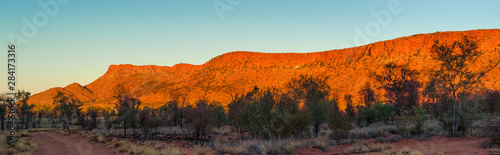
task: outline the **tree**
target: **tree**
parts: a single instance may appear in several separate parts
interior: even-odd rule
[[[187,103],[186,101],[189,94],[188,89],[187,87],[177,87],[179,88],[174,88],[169,90],[168,93],[171,99],[171,101],[165,106],[168,106],[172,111],[173,109],[175,113],[173,114],[177,114],[174,117],[174,124],[176,125],[180,125],[181,128],[183,128],[183,121],[185,116],[184,112],[186,105],[187,107]]]
[[[115,109],[117,110],[118,122],[123,122],[124,136],[125,138],[127,135],[126,131],[127,127],[132,127],[134,130],[134,138],[135,136],[135,129],[137,126],[136,116],[140,106],[141,102],[139,99],[133,97],[127,89],[122,85],[118,85],[115,89],[115,93],[114,97],[117,101],[115,104]]]
[[[341,145],[342,140],[348,136],[348,132],[352,129],[353,126],[351,122],[351,117],[344,112],[340,111],[337,107],[336,105],[333,105],[331,109],[330,115],[328,121],[328,126],[330,129],[332,133],[333,139],[336,141],[337,145]],[[335,101],[331,101],[335,104],[337,104],[336,99]]]
[[[353,117],[355,116],[355,111],[352,101],[352,95],[348,94],[345,94],[344,97],[344,99],[346,103],[346,107],[345,111],[348,116]]]
[[[1,128],[3,132],[5,128],[4,129],[4,124],[5,118],[7,114],[7,110],[8,108],[7,104],[4,103],[5,98],[4,100],[4,98],[0,96],[0,118]]]
[[[294,94],[295,98],[305,100],[304,105],[309,112],[311,116],[312,120],[312,124],[314,128],[314,134],[317,138],[318,134],[320,125],[326,122],[329,111],[329,105],[327,97],[330,89],[327,83],[328,77],[317,77],[307,76],[301,75],[298,79],[294,78],[287,84],[288,89]]]
[[[381,88],[385,90],[385,95],[396,107],[396,115],[402,115],[404,111],[412,111],[411,107],[418,105],[420,83],[417,79],[419,74],[416,70],[409,69],[409,64],[398,65],[392,62],[384,65],[384,69],[380,74],[372,73],[372,77],[381,85]]]
[[[66,116],[66,120],[64,121],[63,122],[63,129],[69,130],[69,128],[72,122],[73,115],[79,111],[81,110],[82,102],[78,100],[68,97],[65,93],[61,92],[58,92],[54,98],[53,101],[54,101],[54,105],[56,105],[55,110],[59,111],[60,112],[61,120],[62,118],[62,117]]]
[[[212,123],[213,122],[212,111],[209,106],[207,101],[203,100],[198,100],[195,105],[196,107],[189,109],[186,121],[188,125],[192,129],[194,129],[194,134],[197,140],[198,140],[202,138],[206,138],[209,132],[209,127]]]
[[[497,90],[488,90],[486,93],[485,98],[486,96],[485,102],[484,102],[486,110],[490,113],[494,113],[500,103],[500,92]]]
[[[299,109],[299,102],[296,100],[289,94],[284,94],[278,95],[270,90],[267,90],[254,96],[260,96],[257,100],[249,103],[243,103],[244,107],[237,115],[237,126],[248,131],[249,135],[253,137],[266,139],[277,138],[286,138],[299,135],[307,131],[307,126],[310,124],[309,111]]]
[[[213,125],[218,127],[219,128],[224,125],[227,124],[227,117],[225,113],[224,107],[219,103],[217,102],[213,102],[213,103],[209,105],[209,107],[212,111],[213,123]]]
[[[362,103],[364,103],[365,108],[371,108],[371,106],[375,101],[375,93],[371,86],[369,82],[366,82],[365,84],[359,92],[358,92],[361,98]]]
[[[86,126],[89,130],[91,130],[97,128],[97,124],[98,124],[97,118],[99,115],[100,111],[103,111],[98,107],[94,106],[90,106],[88,107],[87,107],[85,115],[88,117],[90,117],[90,119],[86,119],[82,121],[82,127]],[[86,125],[83,125],[84,124]]]
[[[112,126],[113,122],[111,118],[115,116],[116,115],[116,111],[115,110],[110,108],[111,107],[104,107],[106,108],[102,108],[100,113],[101,113],[104,118],[104,126],[108,131],[109,132]]]
[[[29,122],[33,117],[34,116],[33,109],[34,105],[30,105],[27,103],[31,95],[30,92],[20,91],[19,90],[15,96],[16,100],[20,103],[17,104],[17,108],[16,108],[18,112],[17,112],[19,116],[21,119],[22,124],[24,124],[26,129],[28,128]]]
[[[478,40],[467,36],[464,36],[461,40],[455,41],[451,44],[441,44],[437,39],[431,49],[432,56],[439,64],[438,68],[432,72],[433,78],[438,80],[443,83],[439,83],[440,87],[450,96],[453,105],[452,112],[453,118],[451,136],[457,136],[458,130],[459,119],[457,111],[457,104],[461,103],[461,98],[465,98],[466,94],[470,93],[477,86],[481,83],[481,78],[487,73],[496,67],[500,63],[500,59],[487,62],[477,62],[478,58],[484,53],[478,49]],[[480,67],[474,64],[485,64]],[[499,53],[498,47],[495,51]]]
[[[231,100],[231,102],[233,102],[237,100],[238,96],[242,93],[243,93],[243,89],[241,89],[236,83],[232,85],[227,84],[229,85],[227,85],[223,86],[222,91],[230,96]]]

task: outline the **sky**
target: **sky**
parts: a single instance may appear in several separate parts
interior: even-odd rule
[[[28,91],[34,94],[55,87],[64,87],[75,82],[86,85],[103,75],[111,64],[155,65],[170,66],[180,63],[200,65],[215,57],[232,51],[277,52],[290,52],[303,53],[348,48],[420,33],[432,33],[438,31],[459,31],[481,29],[495,29],[500,27],[500,1],[480,1],[446,0],[441,1],[423,0],[367,0],[363,1],[327,0],[308,1],[304,0],[172,0],[151,0],[147,1],[115,0],[4,0],[0,2],[0,44],[5,54],[0,54],[0,61],[7,64],[8,45],[14,44],[16,48],[16,88]],[[0,92],[8,92],[7,65],[0,68],[1,75]]]

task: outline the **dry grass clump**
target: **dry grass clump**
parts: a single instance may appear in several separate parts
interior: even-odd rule
[[[103,135],[99,134],[91,134],[93,135],[89,135],[88,138],[91,143],[106,143],[106,140]]]
[[[130,148],[128,148],[127,153],[132,154],[136,154],[153,155],[157,155],[158,153],[157,151],[149,147],[134,145],[130,145]]]
[[[33,128],[26,130],[29,132],[40,132],[49,131],[53,131],[57,129],[51,128]]]
[[[167,147],[163,149],[160,153],[160,155],[180,155],[182,154],[180,150],[174,147]]]
[[[261,141],[258,147],[263,155],[272,154],[280,154],[282,147],[282,141],[278,140],[268,140],[266,141]]]
[[[172,127],[164,127],[158,128],[158,132],[161,133],[168,135],[184,135],[188,134],[188,130],[187,132],[186,128],[182,129],[180,127],[174,126]]]
[[[372,144],[366,144],[359,142],[351,146],[347,148],[346,148],[345,152],[350,153],[360,154],[362,153],[375,152],[389,150],[393,150],[397,147],[393,144],[376,144],[378,143]]]
[[[425,135],[432,136],[439,136],[444,134],[444,131],[441,126],[439,122],[440,121],[434,120],[428,120],[424,122],[423,127],[423,131]]]
[[[223,126],[219,128],[216,127],[212,129],[212,132],[215,134],[223,135],[227,135],[231,134],[233,127],[226,125],[224,126]]]
[[[15,147],[8,145],[6,141],[5,140],[9,132],[5,131],[0,133],[0,154],[24,154],[28,155],[30,154],[34,154],[34,153],[38,147],[36,143],[32,141],[28,138],[25,138],[30,136],[28,132],[24,130],[17,133],[16,132],[17,140],[18,140]]]
[[[159,143],[153,144],[155,143],[150,142],[146,142],[143,146],[135,144],[125,140],[121,140],[113,139],[112,141],[108,143],[108,148],[115,149],[117,149],[113,151],[117,151],[119,153],[137,154],[152,155],[164,154],[169,155],[177,155],[182,153],[176,148],[168,146],[162,145]],[[154,149],[158,149],[158,148],[162,150],[161,152],[158,152]],[[150,147],[152,144],[155,148]]]
[[[404,147],[404,148],[398,150],[395,146],[394,148],[388,149],[382,152],[381,155],[423,155],[423,153],[419,150],[412,150],[408,147]],[[440,154],[439,152],[438,154]]]
[[[242,154],[246,152],[247,152],[247,144],[242,143],[238,141],[228,142],[230,141],[218,139],[212,144],[214,145],[214,149],[220,154],[224,154],[228,153],[233,154]]]
[[[301,144],[300,140],[296,139],[286,139],[288,140],[284,140],[283,145],[283,147],[286,153],[289,154],[293,154],[295,151]]]
[[[388,125],[379,123],[375,123],[367,127],[357,128],[355,128],[350,131],[349,132],[350,137],[354,138],[363,139],[375,138],[380,137],[384,137],[388,135],[390,133],[394,133],[398,130],[397,129],[395,125]]]
[[[291,138],[289,139],[281,139],[265,140],[259,141],[257,145],[253,148],[258,148],[258,152],[259,151],[263,154],[293,154],[295,151],[301,144],[300,140]]]
[[[61,134],[66,136],[67,135],[71,135],[69,134],[71,133],[66,130],[56,130],[53,132]]]
[[[205,146],[195,145],[194,148],[195,153],[198,155],[209,155],[213,154],[212,151],[211,147]]]
[[[329,144],[328,139],[329,138],[323,137],[317,137],[319,138],[315,138],[313,141],[313,148],[314,148],[324,151],[328,151]]]

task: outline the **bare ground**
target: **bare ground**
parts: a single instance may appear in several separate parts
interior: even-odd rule
[[[62,135],[57,133],[49,132],[30,132],[31,137],[38,145],[38,149],[35,153],[35,155],[64,155],[68,154],[75,155],[93,155],[97,154],[102,155],[110,155],[115,154],[111,150],[97,144],[93,144],[86,142],[86,140],[82,138],[76,138]]]

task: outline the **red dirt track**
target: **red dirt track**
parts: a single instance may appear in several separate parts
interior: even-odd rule
[[[35,155],[83,155],[113,155],[112,151],[102,146],[96,144],[92,144],[88,143],[85,139],[81,138],[76,138],[68,136],[64,136],[60,134],[49,132],[30,132],[31,137],[38,145],[38,149],[35,153]]]

